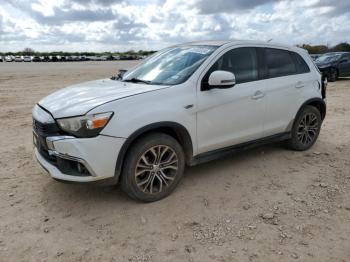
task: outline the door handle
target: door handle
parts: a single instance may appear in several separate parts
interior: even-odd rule
[[[265,96],[265,92],[264,94],[263,92],[259,90],[258,92],[257,90],[251,98],[254,100],[257,100],[263,98]]]
[[[299,88],[297,89],[302,88],[304,87],[304,83],[300,81],[296,83],[295,88]]]

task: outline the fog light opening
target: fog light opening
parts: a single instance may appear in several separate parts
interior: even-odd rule
[[[87,174],[88,172],[84,165],[78,162],[77,165],[77,169],[79,173],[83,174]]]

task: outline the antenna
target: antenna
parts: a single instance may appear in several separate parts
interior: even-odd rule
[[[272,38],[267,41],[268,43],[272,41],[274,39]]]

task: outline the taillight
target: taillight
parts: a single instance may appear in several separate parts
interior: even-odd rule
[[[325,99],[326,97],[326,91],[328,83],[328,79],[327,78],[323,73],[322,78],[322,98]]]

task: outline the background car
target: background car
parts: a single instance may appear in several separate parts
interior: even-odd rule
[[[51,62],[59,62],[61,60],[60,57],[56,56],[51,56]]]
[[[42,59],[43,62],[51,62],[51,56],[43,56]]]
[[[32,57],[30,56],[24,56],[23,59],[24,62],[32,62]]]
[[[34,62],[41,62],[41,60],[39,56],[34,56],[32,60]]]
[[[14,61],[17,62],[23,62],[23,56],[15,56],[15,57]]]
[[[315,61],[322,55],[320,54],[310,54],[310,56],[313,60],[314,61]]]
[[[14,60],[12,56],[8,55],[9,56],[5,56],[4,61],[8,62],[12,62]]]
[[[332,82],[336,81],[339,77],[343,77],[350,76],[350,52],[335,52],[333,53],[327,53],[319,57],[315,62],[318,67],[322,73],[324,75],[327,77],[328,81]]]

